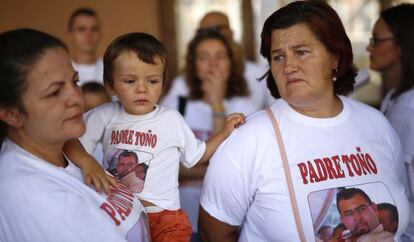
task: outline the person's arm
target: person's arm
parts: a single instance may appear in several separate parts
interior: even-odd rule
[[[200,164],[209,160],[216,150],[221,143],[225,139],[229,136],[234,129],[245,123],[245,118],[243,114],[236,113],[234,114],[230,114],[226,119],[226,123],[224,128],[219,132],[210,137],[206,142],[206,149],[203,155],[198,164]]]
[[[200,206],[199,215],[198,227],[198,231],[202,241],[207,242],[213,242],[217,241],[224,242],[234,242],[238,240],[239,233],[238,232],[238,228],[236,227],[220,221],[211,216],[204,210],[202,206]]]
[[[94,186],[97,192],[99,192],[102,190],[109,195],[111,186],[117,186],[117,182],[116,179],[106,174],[104,170],[99,164],[84,148],[78,139],[73,139],[66,142],[64,146],[64,152],[75,164],[81,168],[84,178],[86,184],[90,186]]]

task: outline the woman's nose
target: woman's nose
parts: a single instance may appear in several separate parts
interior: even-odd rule
[[[68,106],[79,105],[83,106],[83,97],[81,92],[81,88],[77,85],[74,85],[70,87],[69,90],[67,102]]]
[[[210,58],[209,61],[209,66],[213,68],[217,68],[218,64],[218,60],[215,58]]]
[[[293,57],[286,57],[284,65],[284,73],[287,74],[297,71],[298,68],[296,59]]]

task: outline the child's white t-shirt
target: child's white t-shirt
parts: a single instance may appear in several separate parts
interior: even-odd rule
[[[150,202],[164,209],[175,210],[180,209],[178,183],[179,165],[180,161],[187,167],[192,167],[200,160],[206,150],[205,142],[198,140],[178,112],[172,109],[156,106],[155,110],[145,115],[131,115],[127,113],[119,102],[113,102],[96,108],[85,114],[84,118],[88,131],[79,139],[89,153],[93,150],[98,142],[102,140],[105,156],[102,166],[112,173],[122,173],[119,161],[123,153],[133,152],[137,158],[136,162],[137,168],[135,172],[131,171],[124,179],[128,179],[135,176],[140,178],[135,183],[127,181],[135,189],[132,189],[139,198]]]

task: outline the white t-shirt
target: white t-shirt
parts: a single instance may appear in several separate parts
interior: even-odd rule
[[[112,195],[99,194],[94,190],[83,183],[83,179],[80,169],[70,161],[66,168],[57,167],[31,154],[7,138],[3,143],[0,155],[0,241],[131,241],[147,241],[146,223],[141,216],[145,216],[141,202],[123,185],[112,191]]]
[[[187,100],[185,110],[184,119],[197,138],[205,141],[214,133],[213,112],[210,105],[204,101],[196,100]],[[193,231],[197,233],[197,228],[199,208],[199,201],[201,194],[201,182],[199,183],[192,182],[191,185],[180,185],[180,197],[182,209],[187,213],[191,222]],[[235,97],[224,101],[224,106],[226,114],[235,113],[242,113],[247,116],[248,115],[255,111],[255,107],[250,101],[250,100],[244,97]],[[171,105],[171,107],[178,110],[178,97]]]
[[[141,184],[128,184],[129,188],[141,199],[148,201],[164,209],[175,210],[180,208],[179,200],[178,181],[179,165],[180,159],[185,167],[192,167],[200,160],[205,151],[205,142],[198,140],[185,122],[183,118],[177,111],[159,106],[153,111],[144,115],[131,115],[127,113],[119,102],[113,102],[98,107],[85,114],[84,118],[88,131],[79,139],[89,153],[93,151],[97,143],[101,141],[104,149],[104,160],[103,167],[115,175],[121,176],[125,178],[125,183],[134,182]],[[137,159],[135,164],[138,170],[123,172],[123,164],[119,163],[123,153],[133,152]],[[131,176],[139,178],[139,180],[131,180]],[[124,172],[128,175],[122,176]]]
[[[394,89],[388,92],[381,105],[381,109],[396,131],[401,141],[402,147],[403,158],[406,163],[407,171],[407,178],[409,194],[409,199],[412,207],[414,207],[414,166],[413,162],[414,158],[414,89],[412,89],[403,93],[396,98],[391,99],[391,95],[394,93]],[[414,210],[410,209],[410,223],[404,236],[403,237],[404,241],[414,241]]]
[[[377,111],[361,103],[345,97],[340,97],[343,104],[343,111],[335,117],[323,119],[307,117],[295,111],[282,99],[278,99],[271,107],[279,124],[288,158],[301,219],[306,236],[307,241],[313,241],[320,225],[326,224],[328,218],[339,218],[335,203],[336,196],[330,199],[325,213],[320,213],[322,204],[316,201],[322,197],[329,198],[329,194],[344,187],[356,186],[366,192],[374,203],[386,202],[394,204],[399,210],[399,226],[396,238],[405,230],[408,220],[408,204],[401,181],[404,169],[400,154],[400,145],[396,134],[384,117]],[[202,207],[212,216],[221,221],[234,226],[242,225],[240,241],[299,241],[283,167],[275,135],[270,119],[263,110],[250,116],[245,124],[233,132],[227,140],[223,142],[210,161],[204,184],[201,200]],[[313,226],[318,220],[322,221]],[[336,225],[341,221],[336,221]]]
[[[73,64],[75,70],[78,71],[79,75],[79,84],[80,86],[85,83],[87,82],[94,81],[103,84],[103,62],[102,58],[99,58],[95,63],[91,64],[84,64],[76,63],[76,62],[72,60],[72,64]]]
[[[267,87],[266,80],[258,81],[257,79],[261,77],[265,74],[266,70],[265,68],[259,65],[252,62],[246,61],[245,66],[244,76],[247,82],[250,93],[249,99],[254,108],[254,111],[257,111],[272,104],[275,99],[271,96],[270,92]],[[161,101],[161,105],[169,107],[172,107],[173,103],[175,103],[179,96],[188,96],[189,92],[187,84],[183,75],[179,75],[172,81],[172,85],[166,96]]]

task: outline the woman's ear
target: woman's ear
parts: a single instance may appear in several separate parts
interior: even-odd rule
[[[11,107],[0,107],[0,120],[1,120],[7,124],[15,128],[20,128],[22,127],[21,114],[17,108]]]

